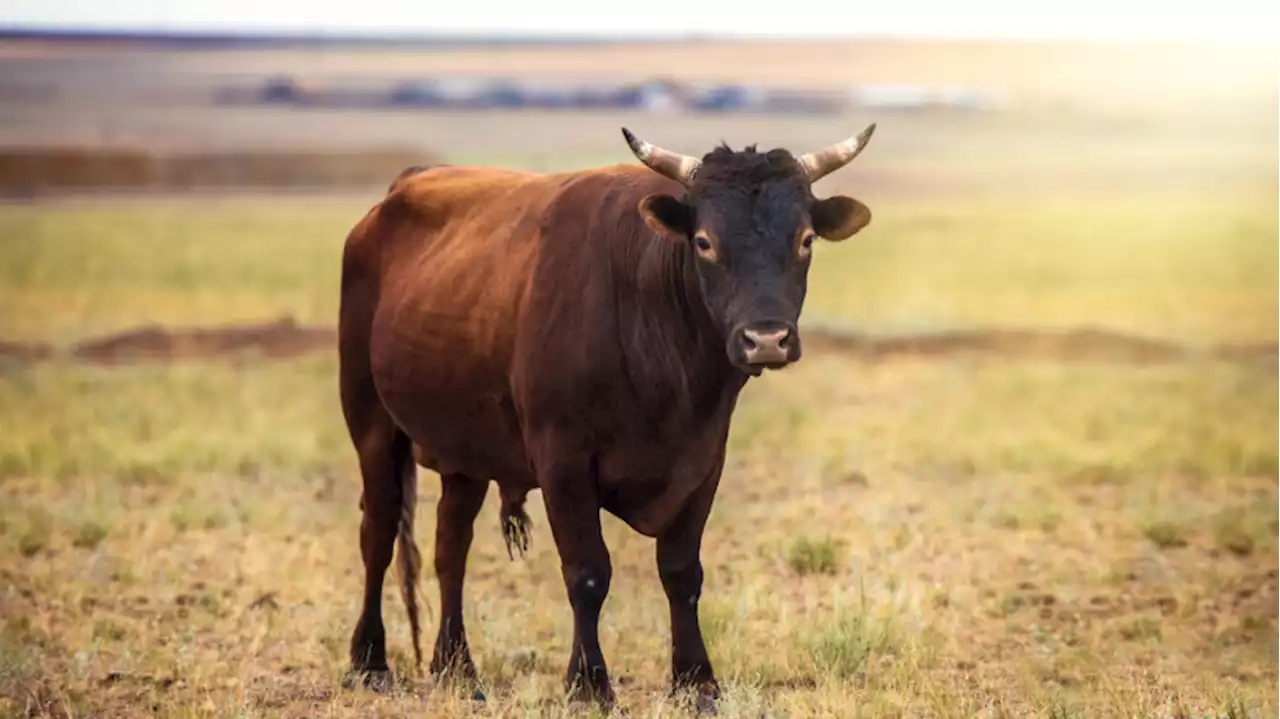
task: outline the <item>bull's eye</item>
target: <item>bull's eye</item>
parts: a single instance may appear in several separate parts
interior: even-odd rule
[[[701,253],[708,254],[712,252],[712,246],[709,240],[704,236],[698,235],[700,236],[695,237],[695,244],[697,248]]]
[[[814,242],[815,235],[809,232],[802,240],[801,247],[805,250],[809,250]]]

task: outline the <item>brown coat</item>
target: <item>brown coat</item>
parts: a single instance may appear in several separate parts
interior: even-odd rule
[[[657,541],[657,568],[671,607],[673,682],[696,687],[707,702],[719,693],[696,617],[702,582],[700,542],[722,471],[732,411],[748,378],[800,358],[798,320],[815,235],[841,240],[866,226],[870,212],[852,197],[813,198],[811,181],[853,159],[871,130],[810,156],[718,148],[699,162],[624,136],[647,167],[626,165],[547,175],[488,168],[446,167],[408,169],[348,235],[343,262],[339,335],[341,401],[363,476],[361,544],[366,573],[364,606],[351,639],[353,673],[379,681],[387,674],[380,591],[398,539],[404,596],[419,657],[416,582],[420,562],[414,538],[416,462],[441,474],[434,559],[442,606],[431,671],[477,679],[462,622],[462,586],[473,527],[490,483],[497,482],[502,499],[501,524],[508,550],[524,551],[529,539],[525,495],[540,488],[574,614],[574,639],[566,681],[570,687],[609,703],[612,693],[598,639],[598,617],[609,587],[612,567],[599,525],[603,508]]]

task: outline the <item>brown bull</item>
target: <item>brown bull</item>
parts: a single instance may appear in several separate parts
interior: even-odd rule
[[[702,584],[700,541],[720,478],[732,411],[748,378],[800,359],[799,319],[815,237],[845,240],[870,222],[867,206],[849,197],[814,198],[810,184],[854,159],[872,134],[874,124],[858,136],[811,154],[718,147],[699,160],[663,150],[622,131],[634,154],[649,167],[626,165],[549,175],[486,168],[442,167],[407,170],[348,236],[343,261],[340,319],[341,400],[363,475],[361,547],[366,574],[363,609],[351,639],[351,675],[383,682],[388,677],[380,591],[398,537],[402,588],[412,627],[415,656],[421,661],[415,588],[420,560],[413,536],[417,463],[441,474],[434,561],[440,590],[440,621],[430,670],[477,679],[462,620],[462,588],[473,525],[492,480],[499,485],[506,545],[523,553],[527,540],[526,493],[541,489],[574,617],[573,643],[565,681],[575,695],[610,703],[613,696],[598,638],[598,617],[610,586],[611,563],[601,532],[601,508],[656,540],[657,567],[670,607],[673,684],[697,689],[700,706],[712,707],[719,690],[699,628],[697,606]]]

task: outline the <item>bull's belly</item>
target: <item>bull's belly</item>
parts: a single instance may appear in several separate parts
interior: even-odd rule
[[[384,395],[384,403],[395,422],[417,446],[415,456],[420,464],[442,474],[459,473],[473,478],[533,482],[533,478],[520,436],[509,428],[499,408],[465,403],[464,399],[448,393],[405,393],[392,389]]]
[[[374,382],[383,405],[399,428],[419,447],[415,454],[422,465],[441,473],[459,473],[480,479],[533,480],[504,371],[465,349],[469,345],[457,338],[422,335],[408,336],[376,323],[371,342],[371,360]]]

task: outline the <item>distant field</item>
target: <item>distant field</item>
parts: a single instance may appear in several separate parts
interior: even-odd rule
[[[211,51],[195,52],[0,44],[0,145],[129,146],[161,151],[169,148],[328,147],[367,149],[423,149],[464,158],[508,158],[519,154],[550,164],[626,156],[616,127],[624,122],[646,137],[694,151],[725,139],[736,145],[751,142],[791,146],[834,141],[877,119],[885,125],[876,156],[896,164],[908,158],[936,156],[935,147],[969,139],[975,126],[989,128],[978,159],[1003,166],[1011,152],[1032,152],[1052,138],[1089,140],[1069,156],[1138,160],[1115,146],[1149,147],[1160,143],[1163,127],[1189,128],[1184,142],[1163,145],[1177,156],[1202,156],[1201,145],[1236,141],[1244,128],[1275,143],[1278,99],[1274,44],[1236,45],[964,43],[862,40],[797,42],[693,42],[672,44],[481,49],[462,52],[348,49]],[[592,113],[581,116],[553,112],[481,113],[273,108],[213,108],[212,90],[232,84],[251,86],[280,73],[304,83],[391,82],[444,75],[631,81],[659,78],[837,89],[880,83],[973,88],[1008,101],[1011,115],[915,117],[910,112],[860,111],[845,119]]]
[[[1277,308],[1277,224],[1274,197],[1206,195],[1079,201],[1020,201],[1016,209],[997,200],[875,198],[871,188],[864,196],[876,215],[870,230],[845,243],[820,246],[804,320],[885,333],[975,327],[1056,329],[1096,327],[1196,344],[1232,341],[1275,341]],[[264,321],[287,313],[303,323],[336,323],[341,248],[346,232],[375,198],[195,201],[175,199],[149,206],[138,201],[0,206],[0,339],[63,343],[138,325]]]
[[[709,81],[838,88],[874,83],[912,83],[971,87],[998,91],[1036,106],[1107,105],[1120,111],[1199,107],[1201,112],[1229,98],[1253,100],[1250,110],[1273,108],[1276,89],[1275,43],[1079,42],[994,42],[864,38],[860,39],[750,40],[694,40],[679,42],[477,47],[468,49],[319,47],[304,49],[181,50],[44,44],[39,42],[0,42],[0,67],[20,69],[28,79],[59,79],[79,88],[97,87],[99,96],[109,96],[112,89],[156,85],[173,90],[172,77],[189,78],[188,88],[202,89],[227,79],[286,73],[310,82],[346,78],[435,76],[439,75],[537,77],[625,80],[665,77],[695,82]]]
[[[735,420],[728,468],[703,546],[707,578],[700,610],[713,661],[727,688],[726,717],[1278,717],[1278,382],[1273,362],[1030,359],[964,352],[870,362],[816,349],[798,367],[751,382]],[[563,716],[559,687],[572,629],[554,546],[538,495],[532,496],[533,550],[523,562],[507,560],[492,491],[478,525],[465,596],[468,632],[491,703],[480,711],[419,677],[409,690],[386,698],[339,689],[360,592],[358,471],[338,406],[336,358],[326,352],[275,362],[256,356],[100,367],[64,359],[0,367],[0,716]],[[875,220],[857,239],[819,247],[803,324],[889,334],[969,328],[1097,328],[1198,346],[1278,341],[1277,146],[1274,110],[1162,117],[1035,115],[984,118],[931,115],[792,121],[620,117],[212,114],[192,108],[154,117],[104,102],[91,114],[58,118],[51,127],[103,127],[179,144],[206,131],[209,144],[294,138],[362,146],[411,137],[460,161],[545,169],[630,160],[617,134],[621,122],[654,141],[691,153],[721,140],[810,147],[880,121],[875,141],[855,165],[823,182],[818,194],[847,191],[870,204]],[[258,322],[286,315],[323,326],[335,323],[343,236],[386,185],[334,193],[110,195],[0,203],[0,341],[68,343],[137,326]],[[668,618],[650,543],[606,516],[615,575],[602,622],[602,643],[630,717],[682,716],[666,695]],[[411,672],[407,624],[395,591],[385,596],[393,668]],[[418,540],[431,553],[438,485],[428,473],[422,482]],[[28,132],[39,111],[0,103],[1,133]],[[435,582],[428,571],[426,625],[434,633]],[[944,75],[954,70],[936,59],[918,66]]]

